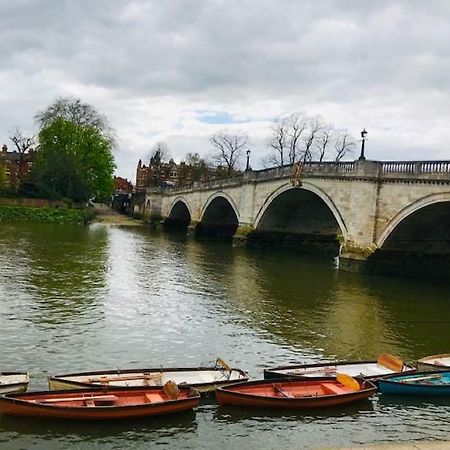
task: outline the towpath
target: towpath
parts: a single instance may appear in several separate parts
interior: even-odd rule
[[[108,225],[123,226],[141,226],[145,225],[145,221],[134,219],[128,216],[119,213],[108,206],[104,204],[95,203],[93,207],[95,208],[96,216],[93,221],[95,223],[100,223]]]

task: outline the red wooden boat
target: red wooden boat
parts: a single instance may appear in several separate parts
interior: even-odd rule
[[[216,394],[219,403],[224,404],[276,408],[310,408],[331,407],[366,399],[376,392],[377,388],[372,382],[359,378],[353,378],[344,374],[340,374],[336,378],[322,377],[303,379],[265,380],[243,383],[217,389]]]
[[[19,394],[10,394],[0,397],[0,413],[7,415],[20,416],[85,420],[112,420],[141,418],[190,410],[199,405],[200,397],[198,391],[189,387],[178,387],[173,383],[169,382],[163,387],[100,389],[86,389],[34,392]]]

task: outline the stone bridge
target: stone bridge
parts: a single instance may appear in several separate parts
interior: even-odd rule
[[[190,228],[197,235],[232,237],[236,243],[252,246],[285,246],[302,250],[334,252],[339,258],[340,268],[377,273],[424,273],[448,275],[450,266],[450,161],[415,161],[401,162],[355,161],[351,162],[312,162],[303,167],[298,178],[293,179],[291,166],[248,172],[236,177],[167,190],[147,190],[143,213],[151,222],[161,222],[170,227]]]

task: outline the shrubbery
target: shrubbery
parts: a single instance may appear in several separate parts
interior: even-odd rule
[[[87,223],[94,217],[94,212],[89,209],[77,209],[55,208],[39,208],[27,207],[5,206],[0,206],[0,222],[41,222],[52,223],[75,224],[82,224]]]

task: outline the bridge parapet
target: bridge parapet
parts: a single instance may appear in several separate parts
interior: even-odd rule
[[[439,161],[380,161],[362,160],[364,161],[336,162],[307,162],[302,168],[302,177],[312,177],[363,178],[392,180],[397,179],[441,181],[450,181],[450,161],[445,160]],[[222,179],[200,182],[178,187],[164,188],[164,191],[169,191],[174,193],[198,190],[222,188],[241,185],[250,182],[258,182],[288,178],[292,176],[292,165],[286,165],[278,167],[245,172],[244,174]]]

